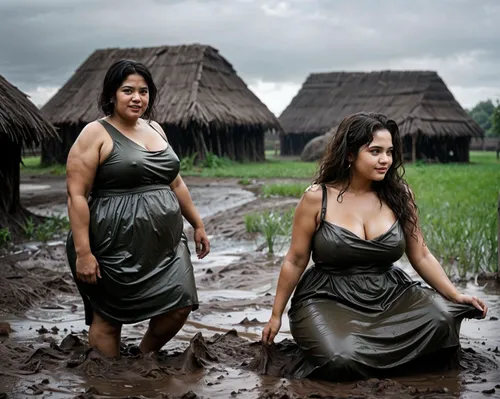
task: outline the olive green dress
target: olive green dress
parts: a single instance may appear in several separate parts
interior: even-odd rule
[[[314,265],[304,273],[295,291],[289,312],[291,333],[310,365],[309,369],[302,377],[312,373],[334,380],[338,380],[371,376],[407,365],[418,358],[436,353],[440,356],[453,354],[453,348],[459,349],[459,331],[462,318],[478,316],[479,312],[473,306],[453,304],[434,291],[411,279],[405,272],[393,265],[405,253],[405,239],[402,227],[398,221],[385,233],[371,240],[362,239],[350,231],[325,220],[327,197],[327,190],[323,185],[323,201],[320,225],[312,240],[312,253]]]
[[[97,170],[89,201],[90,217],[89,233],[91,250],[99,264],[102,278],[95,284],[84,283],[76,278],[76,255],[71,231],[66,244],[69,264],[85,306],[86,324],[91,325],[93,310],[109,321],[119,323],[135,323],[181,307],[192,306],[194,310],[198,308],[198,300],[192,264],[186,238],[183,232],[183,220],[178,199],[169,186],[179,173],[180,162],[170,145],[163,151],[148,151],[128,138],[106,121],[99,120],[114,141],[111,154]]]

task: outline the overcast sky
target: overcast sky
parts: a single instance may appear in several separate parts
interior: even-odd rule
[[[436,70],[462,105],[467,108],[482,100],[500,98],[500,0],[201,0],[0,0],[0,74],[29,95],[37,105],[43,105],[95,49],[110,47],[144,47],[148,46],[199,43],[214,46],[227,59],[258,97],[277,115],[287,106],[309,73],[327,71],[364,71],[386,69]]]

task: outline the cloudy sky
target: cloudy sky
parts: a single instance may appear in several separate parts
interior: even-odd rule
[[[43,105],[95,49],[110,47],[142,47],[160,45],[197,43],[208,44],[218,49],[261,100],[277,115],[286,107],[309,73],[325,71],[364,71],[386,69],[436,70],[462,105],[468,108],[483,99],[500,99],[500,0],[199,0],[0,0],[0,74],[28,94],[37,105]]]

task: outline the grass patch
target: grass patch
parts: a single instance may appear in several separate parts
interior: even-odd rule
[[[281,237],[288,239],[290,237],[292,228],[294,209],[283,212],[279,210],[275,210],[245,215],[244,219],[246,230],[251,233],[260,233],[264,236],[269,253],[273,254],[277,240]]]
[[[247,178],[243,178],[238,181],[238,185],[239,184],[243,186],[247,186],[251,184],[251,180],[250,180]]]
[[[7,228],[0,228],[0,248],[2,248],[8,245],[11,241],[11,233],[9,229]]]
[[[64,176],[66,173],[66,169],[65,165],[54,165],[46,167],[41,167],[41,161],[40,156],[29,156],[22,159],[23,163],[21,166],[21,173],[28,174],[45,175],[49,175]]]
[[[433,253],[440,258],[447,269],[448,275],[457,274],[463,279],[469,274],[476,274],[482,270],[497,271],[497,204],[500,186],[500,164],[493,164],[485,157],[485,163],[478,162],[468,165],[431,165],[420,167],[408,168],[407,179],[415,194],[420,213],[420,222],[427,244]]]
[[[213,177],[230,177],[243,179],[258,178],[306,178],[311,179],[315,173],[317,164],[305,162],[286,160],[271,159],[261,163],[238,163],[229,161],[224,167],[206,168],[195,168],[191,170],[185,170],[180,173],[185,176],[197,176],[210,178]]]
[[[470,162],[473,163],[478,163],[482,164],[486,163],[493,164],[500,164],[500,160],[497,160],[496,156],[496,152],[492,151],[471,151],[470,154]]]
[[[31,217],[22,225],[23,234],[26,239],[46,242],[55,237],[57,237],[69,231],[70,227],[69,220],[66,216],[52,216],[44,219],[43,223],[37,223]]]
[[[300,198],[303,194],[308,185],[307,183],[278,183],[272,184],[264,185],[261,192],[261,195],[266,198],[276,196],[291,197]]]

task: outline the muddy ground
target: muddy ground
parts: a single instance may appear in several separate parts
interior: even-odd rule
[[[330,383],[306,379],[296,380],[288,379],[300,365],[301,359],[290,335],[286,315],[276,345],[267,348],[259,342],[260,333],[269,316],[282,258],[278,255],[268,256],[260,238],[245,232],[243,217],[246,213],[277,207],[283,209],[295,206],[296,199],[261,199],[256,196],[261,180],[243,189],[236,179],[186,179],[194,200],[203,216],[212,245],[212,252],[204,261],[193,260],[200,300],[200,309],[192,313],[186,325],[158,356],[140,356],[137,345],[148,324],[142,323],[124,327],[121,359],[108,359],[87,346],[87,330],[83,318],[83,307],[68,270],[62,241],[48,245],[32,242],[18,246],[17,252],[0,260],[0,398],[22,398],[35,396],[41,398],[274,398],[403,398],[500,397],[500,337],[498,333],[500,312],[499,287],[495,281],[464,284],[464,291],[483,297],[491,309],[486,321],[466,320],[462,327],[462,357],[455,367],[432,372],[422,372],[406,376],[345,383]],[[44,214],[65,212],[65,185],[61,178],[24,178],[22,189],[23,204],[32,210]],[[411,272],[403,262],[400,266]]]

